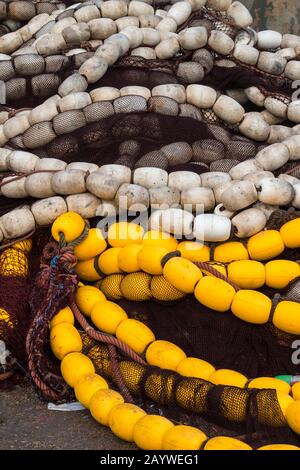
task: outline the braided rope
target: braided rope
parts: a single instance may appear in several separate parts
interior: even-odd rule
[[[237,291],[242,290],[236,284],[229,280],[227,276],[224,275],[214,268],[209,264],[205,262],[194,262],[195,265],[201,269],[207,271],[213,275],[214,276],[220,279],[225,281],[229,284]]]
[[[128,346],[124,342],[119,340],[113,336],[97,331],[89,324],[80,311],[77,306],[75,301],[74,292],[70,295],[70,303],[69,305],[76,319],[80,325],[89,336],[97,341],[115,346],[127,356],[134,361],[142,365],[146,365],[145,361]]]

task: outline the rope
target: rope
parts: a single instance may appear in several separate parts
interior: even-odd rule
[[[59,244],[61,248],[67,247],[75,247],[77,246],[86,239],[87,236],[90,228],[90,225],[88,220],[85,220],[85,226],[81,235],[74,240],[70,242],[66,242],[65,237],[63,232],[61,232],[59,233],[60,239]]]
[[[29,234],[23,236],[23,237],[15,239],[12,241],[0,246],[0,251],[4,249],[14,245],[15,244],[26,240],[32,237],[34,234],[36,230],[37,229],[33,229]]]
[[[34,174],[43,173],[56,173],[60,170],[37,170],[31,172],[22,174],[12,175],[11,178],[8,176],[6,177],[10,178],[9,180],[4,182],[2,181],[0,184],[0,188],[1,188],[6,185],[21,179],[25,177],[30,176]]]
[[[194,264],[202,270],[208,271],[210,273],[214,276],[220,279],[225,281],[229,284],[237,291],[241,290],[239,286],[238,286],[234,283],[228,279],[228,277],[224,275],[214,268],[209,264],[205,262],[194,262]]]
[[[89,336],[94,339],[98,341],[106,344],[110,344],[116,347],[132,360],[142,365],[146,365],[145,361],[128,346],[124,342],[119,340],[113,336],[97,331],[91,326],[89,324],[80,311],[76,305],[74,297],[74,292],[70,296],[70,303],[69,305],[75,317],[80,325]]]
[[[111,362],[111,368],[113,373],[113,377],[121,393],[125,399],[125,401],[130,403],[134,403],[134,401],[130,393],[130,392],[125,384],[123,377],[119,368],[117,354],[115,346],[114,346],[110,344],[108,346],[108,350]]]

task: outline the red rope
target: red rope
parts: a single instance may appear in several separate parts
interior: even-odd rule
[[[241,290],[240,289],[236,284],[229,280],[227,276],[224,275],[214,268],[208,263],[204,262],[194,262],[195,265],[201,269],[207,271],[216,277],[227,282],[229,284],[237,291]]]
[[[115,346],[127,356],[136,362],[142,365],[146,365],[145,361],[128,346],[124,342],[119,340],[113,336],[97,331],[89,324],[80,311],[77,306],[74,299],[74,293],[72,293],[70,297],[70,307],[73,312],[75,317],[80,325],[88,335],[97,341]]]

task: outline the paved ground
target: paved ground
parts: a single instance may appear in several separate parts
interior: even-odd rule
[[[88,450],[92,449],[101,450],[121,450],[134,449],[135,447],[114,437],[110,430],[96,423],[91,417],[87,411],[75,411],[71,412],[55,411],[48,411],[47,404],[40,401],[30,387],[15,386],[13,390],[7,391],[0,390],[0,450],[8,449],[15,450],[20,449],[24,450],[35,449],[71,449]]]

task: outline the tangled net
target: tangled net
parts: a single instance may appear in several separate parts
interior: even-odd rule
[[[153,410],[177,422],[199,426],[210,436],[224,434],[236,436],[253,446],[271,442],[299,444],[299,437],[288,428],[274,390],[243,389],[213,384],[205,380],[183,377],[174,372],[150,366],[139,356],[115,338],[94,331],[75,306],[74,295],[78,279],[75,269],[76,259],[73,248],[59,246],[52,241],[49,226],[59,214],[55,212],[48,218],[37,217],[34,206],[57,195],[65,201],[65,212],[73,207],[95,227],[103,215],[105,198],[91,191],[87,183],[94,164],[100,166],[114,164],[134,170],[159,168],[170,175],[176,172],[187,172],[199,175],[216,172],[228,175],[237,165],[252,160],[275,145],[288,147],[289,158],[258,170],[292,187],[289,202],[275,204],[265,212],[263,228],[278,229],[288,220],[295,218],[300,207],[298,187],[300,149],[297,101],[292,101],[293,81],[298,79],[300,37],[285,35],[278,40],[278,33],[270,32],[266,40],[250,28],[249,13],[239,4],[240,16],[236,16],[229,2],[226,13],[217,9],[218,1],[156,2],[154,6],[140,2],[119,2],[126,12],[118,17],[113,12],[115,2],[88,1],[75,6],[67,0],[60,2],[0,2],[0,53],[0,89],[6,97],[0,111],[0,235],[3,239],[0,254],[0,337],[11,354],[3,369],[3,379],[8,370],[20,368],[25,371],[42,398],[59,402],[74,399],[73,392],[61,377],[59,364],[51,352],[49,341],[49,323],[58,311],[71,303],[86,353],[93,361],[97,372],[112,382],[128,401],[140,404],[149,412]],[[129,317],[140,320],[153,330],[156,338],[174,342],[189,355],[212,362],[218,368],[233,369],[249,377],[299,374],[299,366],[291,363],[291,344],[299,338],[281,332],[269,325],[249,325],[226,313],[221,316],[188,296],[175,302],[157,301],[137,302],[119,299]],[[64,170],[75,163],[92,165],[72,167],[84,171],[82,194],[93,193],[95,209],[85,213],[81,203],[75,204],[72,191],[56,192],[37,196],[24,184],[27,178]],[[27,231],[9,232],[4,218],[25,207],[31,207],[33,224]],[[295,283],[287,287],[284,297],[299,302],[299,286]],[[279,258],[299,261],[299,249],[288,249]],[[206,95],[216,91],[214,98],[205,105],[206,96],[199,98],[199,89],[188,87],[204,85]],[[25,155],[17,152],[31,152],[37,160],[29,169]],[[178,4],[185,4],[184,12],[174,10],[173,16],[167,15]],[[23,162],[15,164],[11,154],[25,156]],[[55,167],[42,166],[46,159],[56,159]],[[31,249],[26,245],[29,232],[34,232]],[[15,186],[9,184],[7,177],[15,177]],[[104,32],[103,19],[107,19],[108,32]],[[240,240],[232,230],[230,240]],[[116,41],[120,50],[113,58]],[[111,14],[105,10],[105,3],[110,4]],[[276,293],[270,289],[263,288],[271,296]],[[238,404],[233,412],[228,403]],[[217,200],[207,212],[214,212]],[[180,189],[180,202],[185,189]]]

